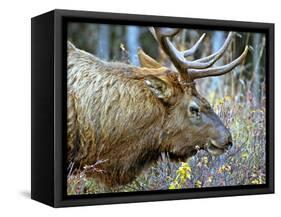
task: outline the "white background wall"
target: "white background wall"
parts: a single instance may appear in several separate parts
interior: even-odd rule
[[[280,6],[278,0],[256,1],[237,0],[233,1],[221,0],[208,0],[204,1],[178,0],[167,1],[161,0],[130,0],[126,1],[116,0],[42,0],[25,0],[19,1],[10,0],[1,2],[0,23],[0,102],[0,172],[0,216],[7,216],[101,216],[162,216],[228,216],[273,216],[280,215],[280,169],[281,159],[276,158],[276,195],[247,196],[207,199],[145,203],[59,209],[53,209],[29,199],[30,193],[30,18],[55,8],[98,11],[177,16],[186,17],[252,21],[276,23],[276,111],[276,156],[280,154],[280,147],[281,135],[280,131],[281,123],[281,115],[279,114],[281,107],[280,93],[281,86],[277,83],[281,82],[280,61],[280,43],[281,39],[280,22]]]

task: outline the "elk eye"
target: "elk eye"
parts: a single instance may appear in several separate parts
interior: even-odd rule
[[[199,116],[199,111],[200,113],[199,108],[197,105],[191,105],[189,108],[191,114],[198,116]]]

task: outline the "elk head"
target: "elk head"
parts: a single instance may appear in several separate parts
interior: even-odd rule
[[[232,146],[232,138],[230,133],[207,101],[197,92],[196,87],[195,80],[206,77],[223,75],[229,72],[241,63],[247,55],[248,46],[246,46],[244,52],[236,59],[228,64],[217,67],[211,67],[225,52],[233,37],[234,33],[230,32],[221,48],[216,52],[208,56],[192,61],[187,60],[186,57],[193,55],[197,50],[205,35],[204,33],[200,38],[190,49],[183,51],[179,51],[170,40],[170,39],[181,31],[179,29],[163,28],[151,28],[150,30],[160,45],[165,54],[167,55],[175,67],[176,71],[161,66],[158,62],[147,55],[140,49],[138,54],[142,67],[151,69],[150,74],[145,77],[144,81],[148,87],[155,96],[165,107],[167,111],[167,115],[161,136],[162,151],[168,152],[172,160],[183,160],[190,156],[194,155],[198,149],[205,149],[212,154],[217,155],[221,154],[230,147]]]

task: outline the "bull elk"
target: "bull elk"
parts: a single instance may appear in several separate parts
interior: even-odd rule
[[[205,98],[199,95],[196,89],[195,79],[226,74],[240,64],[247,55],[248,47],[246,46],[244,52],[236,59],[228,64],[217,67],[211,67],[215,62],[223,56],[235,33],[230,32],[221,48],[212,55],[192,61],[185,59],[195,53],[203,39],[205,34],[189,49],[185,51],[178,51],[171,40],[181,29],[163,28],[152,28],[151,31],[157,40],[165,54],[169,57],[176,70],[165,67],[139,49],[139,56],[141,67],[134,66],[118,62],[106,62],[85,51],[80,50],[68,41],[68,57],[67,61],[68,79],[68,130],[67,134],[68,140],[68,151],[67,160],[78,170],[87,165],[92,165],[99,161],[104,162],[96,165],[101,172],[93,172],[89,174],[95,177],[99,182],[108,186],[115,186],[127,184],[134,180],[144,168],[156,161],[163,152],[168,153],[171,159],[175,161],[183,161],[196,154],[198,149],[204,149],[215,155],[221,154],[233,144],[230,132],[224,125]]]

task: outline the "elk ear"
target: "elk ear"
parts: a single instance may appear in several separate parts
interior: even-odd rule
[[[138,48],[138,56],[140,63],[141,67],[152,68],[158,68],[162,67],[161,64],[160,64],[155,60],[151,57],[146,54],[141,48]]]
[[[157,77],[152,75],[149,75],[145,77],[144,80],[145,83],[152,93],[158,98],[164,101],[164,102],[169,103],[172,93],[171,89],[170,88],[167,83],[163,80]]]
[[[76,47],[69,41],[67,41],[67,51],[68,53],[72,52],[76,50]]]

